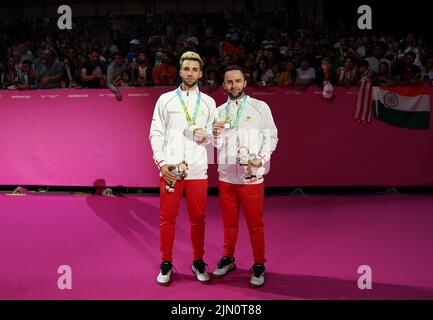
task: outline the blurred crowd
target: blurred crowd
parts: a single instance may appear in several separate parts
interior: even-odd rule
[[[73,30],[57,30],[57,20],[49,17],[0,21],[0,89],[107,88],[117,93],[119,87],[171,86],[179,83],[178,67],[181,54],[187,50],[198,52],[204,60],[203,75],[200,85],[209,92],[221,86],[221,72],[226,66],[235,64],[243,66],[249,86],[305,87],[311,85],[322,86],[327,81],[334,85],[347,87],[359,85],[363,76],[368,75],[375,85],[415,84],[426,81],[433,85],[433,53],[431,44],[422,35],[409,32],[392,34],[374,31],[367,32],[345,26],[342,22],[320,23],[296,11],[279,10],[269,13],[245,13],[181,14],[171,9],[163,14],[148,14],[144,16],[117,16],[109,14],[103,17],[73,18]]]

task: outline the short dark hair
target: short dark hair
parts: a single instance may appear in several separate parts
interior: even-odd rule
[[[405,56],[412,56],[415,60],[416,57],[416,53],[412,51],[410,51],[406,53]]]
[[[224,76],[226,72],[233,71],[240,71],[244,77],[245,79],[245,75],[244,71],[242,67],[238,65],[229,65],[231,66],[227,66],[224,70],[223,76]]]
[[[325,57],[322,59],[322,63],[328,63],[332,65],[332,61],[330,57]]]
[[[22,60],[22,64],[26,64],[30,66],[32,66],[32,61],[28,60],[24,60],[23,62]]]

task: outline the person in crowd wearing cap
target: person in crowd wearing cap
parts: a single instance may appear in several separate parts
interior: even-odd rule
[[[150,130],[150,141],[153,152],[153,157],[160,172],[160,245],[162,261],[157,279],[157,284],[164,285],[169,283],[171,279],[176,220],[183,191],[185,193],[190,224],[190,233],[193,250],[193,261],[191,269],[196,276],[198,281],[205,283],[210,280],[203,257],[204,253],[205,217],[208,182],[207,178],[208,158],[207,146],[212,138],[212,129],[216,108],[215,100],[200,91],[197,84],[202,75],[203,63],[198,53],[186,51],[181,57],[179,73],[183,83],[174,90],[161,95],[156,103]],[[180,180],[178,175],[172,172],[181,163],[187,164],[188,169],[187,176]],[[171,182],[175,183],[175,188],[166,188]]]
[[[127,59],[130,63],[134,61],[134,59],[137,59],[138,55],[138,50],[139,46],[141,43],[138,39],[134,39],[129,42],[129,51],[127,55]]]
[[[277,131],[269,106],[264,102],[246,95],[244,91],[247,84],[242,68],[238,66],[231,66],[225,69],[224,75],[223,86],[228,95],[228,100],[217,108],[216,121],[213,126],[214,143],[218,151],[218,163],[219,181],[218,186],[221,212],[224,230],[223,256],[218,263],[213,275],[222,277],[235,268],[235,249],[238,233],[238,222],[240,207],[242,205],[247,223],[251,242],[254,260],[250,285],[257,287],[264,285],[265,261],[265,248],[263,215],[264,195],[264,180],[263,175],[268,171],[271,155],[276,148],[278,140]],[[255,181],[247,177],[247,172],[262,172]],[[242,151],[248,157],[247,161],[243,161],[243,167],[238,156]]]

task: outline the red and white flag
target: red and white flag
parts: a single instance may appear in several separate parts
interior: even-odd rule
[[[371,76],[368,70],[363,76],[361,80],[361,84],[360,89],[358,96],[357,105],[355,113],[355,119],[360,123],[366,124],[371,122],[372,110],[372,91],[373,86],[372,85]]]

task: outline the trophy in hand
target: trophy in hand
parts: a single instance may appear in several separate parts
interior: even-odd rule
[[[182,180],[187,177],[188,173],[187,174],[188,168],[188,164],[186,161],[182,161],[182,162],[178,164],[173,166],[170,172],[176,175],[177,176],[177,180]],[[167,180],[166,190],[169,192],[174,192],[175,190],[175,186],[176,182],[168,181]]]
[[[249,153],[248,147],[244,147],[240,147],[238,151],[237,162],[241,166],[243,166],[245,170],[244,182],[247,184],[253,183],[259,179],[263,176],[265,172],[264,166],[258,167],[253,164],[259,160],[259,159],[255,153]]]

